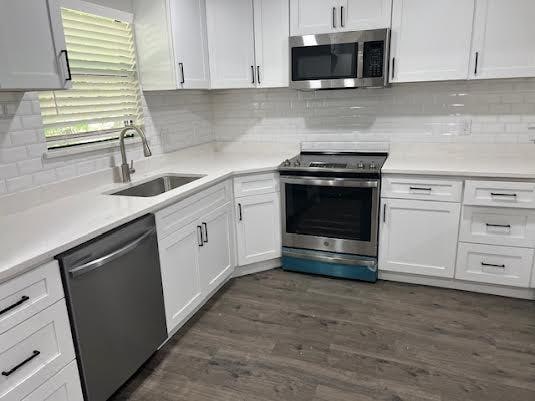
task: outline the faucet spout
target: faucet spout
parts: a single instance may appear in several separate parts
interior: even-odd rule
[[[125,140],[125,136],[128,131],[133,130],[138,134],[141,139],[143,147],[143,152],[145,157],[151,157],[152,153],[147,141],[146,137],[142,129],[133,125],[129,125],[122,130],[119,137],[119,141],[122,161],[121,167],[123,182],[131,182],[131,175],[134,171],[133,167],[129,167],[126,155]]]

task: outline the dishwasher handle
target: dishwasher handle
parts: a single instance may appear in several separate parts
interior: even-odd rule
[[[121,256],[131,251],[140,243],[150,236],[153,235],[156,229],[155,226],[131,242],[116,250],[106,255],[84,264],[69,271],[71,277],[75,278],[92,271]]]

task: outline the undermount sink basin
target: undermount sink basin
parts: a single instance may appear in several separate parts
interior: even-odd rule
[[[155,196],[182,186],[201,178],[205,175],[165,175],[153,179],[149,181],[138,184],[116,192],[111,193],[111,195],[131,196],[138,197],[150,197]]]

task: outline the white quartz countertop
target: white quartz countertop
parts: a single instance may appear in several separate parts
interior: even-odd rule
[[[151,177],[167,173],[178,174],[201,174],[205,176],[193,182],[158,196],[145,198],[107,195],[110,191],[126,187],[123,183],[106,184],[36,206],[6,215],[0,216],[0,282],[4,281],[51,259],[56,255],[96,237],[105,232],[143,215],[161,209],[197,192],[234,175],[263,172],[275,171],[282,160],[296,155],[299,151],[295,146],[277,147],[252,145],[229,149],[217,149],[211,144],[203,145],[148,159],[136,166],[137,172],[133,177],[133,184]]]
[[[462,144],[458,143],[414,144],[394,144],[390,146],[389,156],[382,170],[382,174],[412,174],[479,177],[511,179],[535,179],[535,145],[531,144]]]

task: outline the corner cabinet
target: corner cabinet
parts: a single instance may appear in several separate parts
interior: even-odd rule
[[[228,88],[287,87],[289,83],[288,60],[288,5],[287,0],[206,0],[207,14],[207,28],[209,40],[211,87],[215,89]]]
[[[532,20],[535,15],[535,2],[531,0],[478,0],[475,13],[470,75],[471,79],[510,78],[517,77],[535,77],[535,25]]]
[[[383,199],[380,232],[379,255],[379,270],[450,278],[454,278],[460,211],[461,207],[459,203],[414,200],[410,199]]]
[[[408,82],[468,79],[470,47],[475,0],[393,0],[392,16],[390,82]]]
[[[208,43],[206,27],[206,11],[205,0],[158,0],[154,1],[134,0],[135,25],[138,65],[143,90],[207,89],[210,87],[210,81],[208,55]]]
[[[292,36],[325,33],[373,29],[390,28],[392,0],[290,0],[290,31]]]
[[[61,16],[59,1],[55,0],[0,0],[0,54],[2,54],[2,61],[0,65],[0,90],[48,90],[67,89],[71,87],[70,74],[68,68],[66,47]]]

